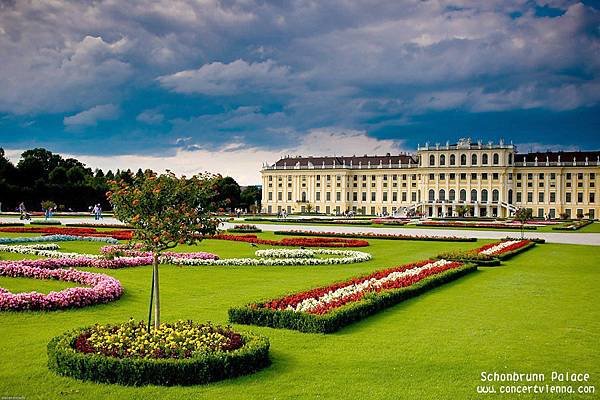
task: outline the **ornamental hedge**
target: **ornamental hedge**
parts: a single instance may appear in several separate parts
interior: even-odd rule
[[[241,348],[227,352],[217,352],[207,353],[189,358],[171,359],[119,358],[93,354],[86,354],[75,350],[75,342],[78,336],[88,328],[80,328],[65,333],[52,339],[47,346],[49,369],[58,374],[64,376],[103,383],[112,383],[137,386],[150,384],[168,386],[201,384],[249,374],[258,371],[270,364],[269,351],[269,342],[266,337],[247,333],[240,333],[245,343]]]
[[[251,304],[244,306],[229,309],[229,321],[233,323],[291,329],[311,333],[332,333],[351,323],[361,320],[380,311],[448,282],[452,281],[477,270],[477,266],[473,264],[467,264],[429,277],[409,286],[370,294],[358,301],[349,303],[324,314],[314,314],[303,312],[297,312],[289,310],[275,310],[258,306],[258,304]]]
[[[51,226],[62,225],[61,221],[59,220],[32,220],[30,223],[30,225],[40,225]]]
[[[325,237],[339,237],[344,238],[367,239],[398,240],[432,241],[464,242],[477,242],[476,238],[448,236],[432,236],[414,235],[398,234],[376,233],[359,233],[322,232],[312,231],[302,231],[293,230],[289,231],[274,231],[274,235],[304,236]]]

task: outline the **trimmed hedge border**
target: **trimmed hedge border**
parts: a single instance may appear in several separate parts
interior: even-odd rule
[[[232,229],[227,229],[227,232],[230,233],[261,233],[262,231],[262,229],[240,229],[230,228]]]
[[[399,240],[431,241],[463,242],[476,242],[477,238],[450,237],[438,236],[415,236],[409,235],[387,234],[377,234],[373,235],[357,233],[343,233],[321,232],[284,231],[274,231],[274,235],[299,236],[330,237],[352,238],[361,239]]]
[[[165,386],[202,384],[249,374],[270,365],[269,350],[269,341],[266,337],[247,333],[240,333],[245,342],[241,348],[228,352],[209,353],[186,359],[148,359],[138,358],[124,359],[93,354],[85,354],[74,350],[75,339],[84,331],[89,328],[79,328],[65,333],[52,339],[47,346],[49,369],[60,375],[78,379],[103,383],[112,383],[131,386],[136,386],[152,384]]]
[[[63,224],[58,220],[32,220],[30,223],[30,225],[34,225],[51,226],[59,226]]]
[[[466,264],[462,266],[419,281],[411,286],[369,294],[359,301],[347,304],[326,314],[319,315],[302,312],[296,312],[289,310],[274,310],[266,308],[259,308],[251,304],[244,306],[229,309],[229,321],[233,323],[290,329],[310,333],[332,333],[351,323],[361,320],[380,311],[448,282],[452,281],[477,270],[477,266],[473,264]]]
[[[20,226],[24,226],[25,224],[21,222],[0,222],[0,227],[7,227]]]

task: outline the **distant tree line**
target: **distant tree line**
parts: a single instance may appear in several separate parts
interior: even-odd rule
[[[24,202],[28,210],[42,210],[41,202],[52,201],[58,206],[58,211],[87,211],[91,205],[100,203],[103,210],[111,209],[106,197],[108,189],[108,181],[123,179],[131,182],[134,176],[143,176],[145,172],[139,169],[134,173],[129,169],[103,172],[100,168],[93,170],[74,158],[66,158],[42,148],[36,148],[23,152],[16,166],[6,158],[4,150],[0,147],[0,201],[3,211],[14,211],[20,202]],[[261,191],[258,186],[247,186],[243,190],[232,177],[220,177],[217,182],[219,192],[226,211],[238,208],[250,210],[256,204],[260,207]]]

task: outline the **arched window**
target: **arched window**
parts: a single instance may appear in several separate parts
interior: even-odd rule
[[[435,191],[432,189],[430,189],[428,193],[429,197],[428,198],[430,202],[434,201],[435,199]]]
[[[429,165],[431,166],[435,166],[435,157],[434,155],[430,155],[429,160]]]
[[[471,200],[472,202],[476,202],[477,200],[477,191],[476,189],[472,189],[471,192]]]
[[[461,189],[459,194],[460,196],[460,201],[466,201],[466,191],[465,189]]]
[[[489,161],[488,160],[488,155],[487,153],[482,155],[482,165],[487,165]]]
[[[445,191],[444,189],[440,189],[439,192],[439,200],[444,201],[445,201]]]
[[[450,189],[449,192],[449,201],[455,201],[455,191],[454,189]]]
[[[494,165],[498,165],[499,163],[499,157],[498,153],[494,153],[493,156],[493,163]]]
[[[444,154],[443,153],[440,157],[440,161],[439,162],[440,166],[444,166],[446,163],[446,158]]]
[[[492,192],[492,201],[494,202],[498,202],[499,200],[499,191],[496,189],[495,188]]]
[[[510,189],[508,191],[508,202],[509,204],[513,204],[513,191],[514,190]]]
[[[472,154],[471,161],[471,165],[477,165],[478,159],[477,160],[477,156],[476,154]]]
[[[462,154],[460,158],[460,165],[466,165],[466,162],[467,158],[465,154]]]
[[[488,193],[487,189],[483,189],[481,193],[481,201],[483,202],[487,202],[488,200]]]
[[[450,165],[452,165],[452,166],[456,164],[456,158],[454,154],[451,154],[450,157]]]
[[[508,164],[511,165],[512,165],[513,161],[513,157],[512,153],[509,153],[508,158]]]

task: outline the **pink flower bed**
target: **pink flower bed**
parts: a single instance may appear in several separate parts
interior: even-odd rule
[[[100,303],[106,303],[117,299],[123,294],[123,289],[119,281],[107,275],[80,271],[73,269],[48,269],[14,263],[0,264],[0,276],[13,277],[23,277],[37,279],[50,279],[77,283],[92,287],[81,287],[69,288],[61,291],[44,294],[36,292],[20,293],[13,294],[4,288],[0,288],[0,310],[20,311],[25,310],[51,310],[82,307]]]
[[[142,244],[136,244],[132,247],[128,247],[127,245],[121,245],[103,246],[100,250],[104,255],[111,256],[118,256],[150,258],[150,263],[152,263],[152,253],[148,251],[140,251]],[[217,255],[211,253],[205,252],[179,253],[180,252],[161,252],[161,258],[171,259],[175,258],[184,259],[202,259],[206,260],[211,259],[220,259]]]

